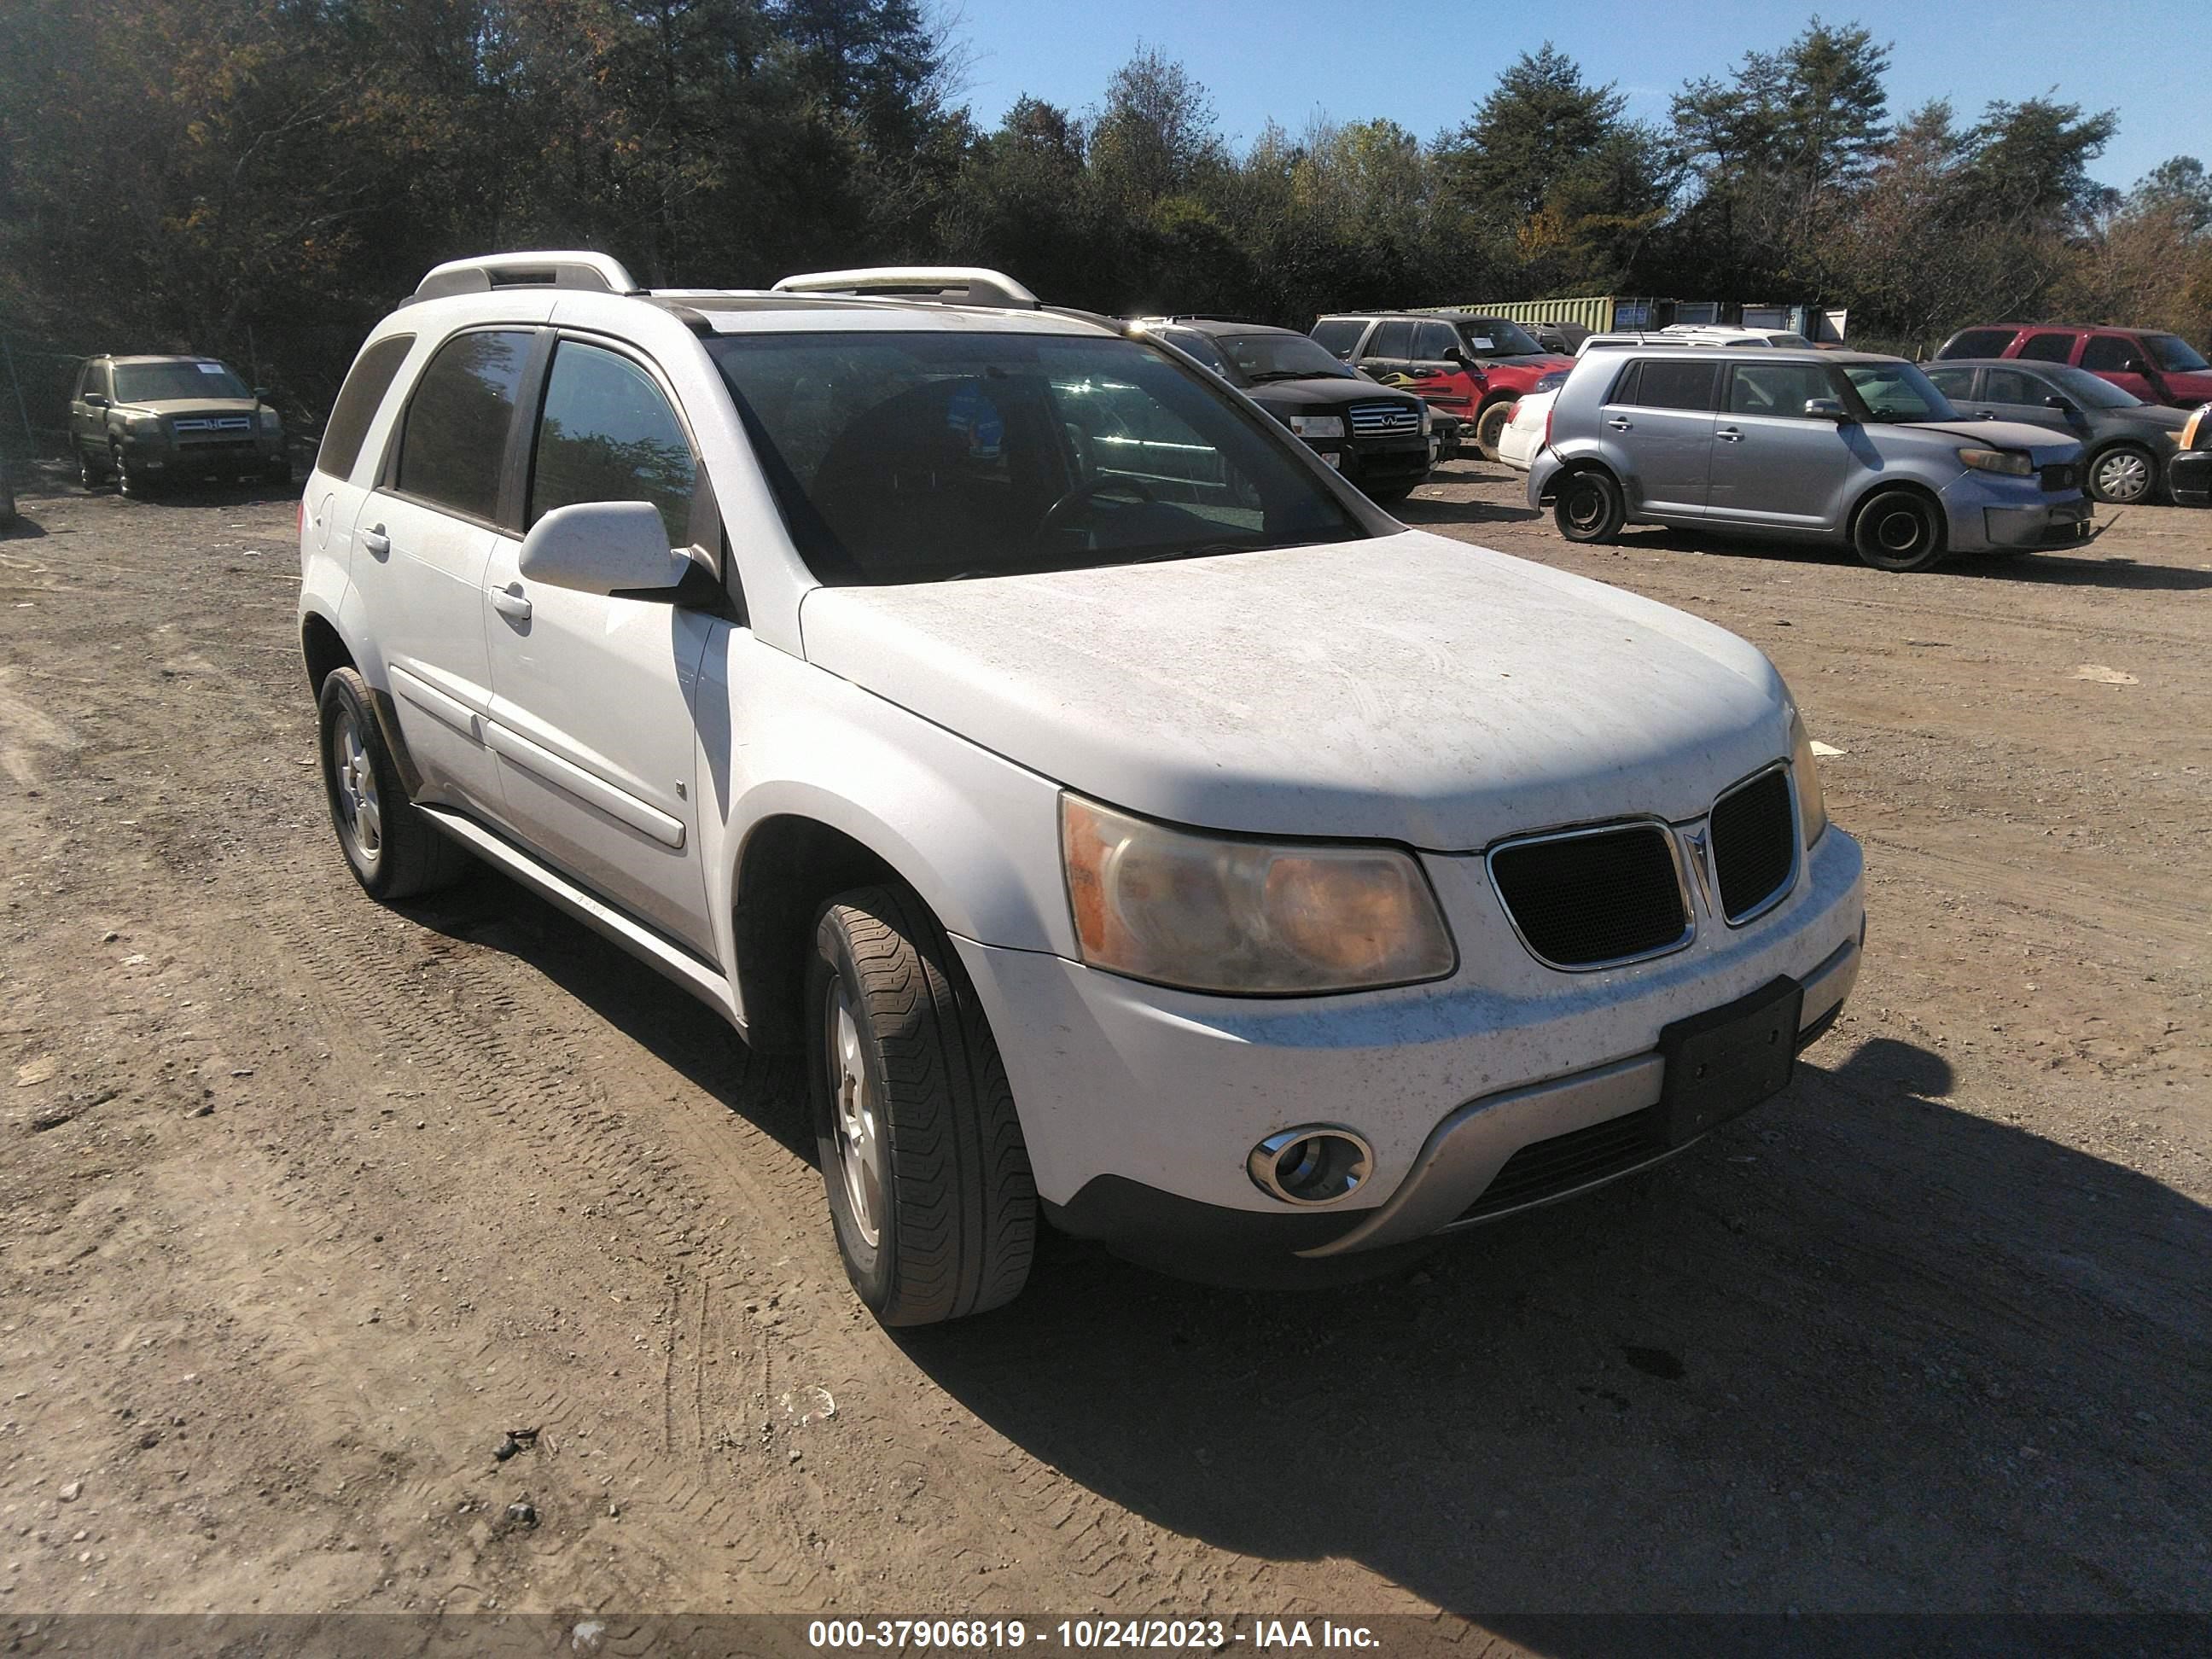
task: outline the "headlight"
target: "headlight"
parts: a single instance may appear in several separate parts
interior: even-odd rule
[[[265,406],[260,410],[259,422],[261,431],[267,434],[274,434],[281,430],[281,417],[275,409]]]
[[[1431,431],[1433,422],[1431,409],[1425,401],[1421,405],[1419,418],[1419,431],[1425,435]]]
[[[1082,958],[1088,965],[1128,976],[1194,990],[1251,994],[1316,994],[1400,984],[1444,976],[1456,965],[1454,947],[1426,878],[1411,855],[1389,847],[1293,845],[1231,839],[1169,828],[1065,793],[1061,814],[1065,870]]]
[[[2030,456],[2023,452],[1967,447],[1956,451],[1961,463],[1971,469],[2018,477],[2033,477],[2036,468]]]
[[[156,434],[161,430],[161,420],[158,416],[148,413],[131,413],[126,417],[126,427],[133,434]]]
[[[1790,726],[1792,750],[1791,766],[1802,817],[1804,844],[1808,848],[1815,844],[1828,826],[1823,792],[1808,732],[1793,702],[1790,706]]]
[[[1343,417],[1337,416],[1306,416],[1292,415],[1289,420],[1290,429],[1296,434],[1305,439],[1344,437],[1346,429]]]

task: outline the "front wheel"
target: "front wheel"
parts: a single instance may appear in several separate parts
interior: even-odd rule
[[[1402,502],[1410,496],[1416,486],[1413,482],[1366,489],[1364,492],[1371,501],[1379,506],[1389,506]]]
[[[115,481],[118,493],[125,497],[143,501],[149,494],[149,486],[143,472],[129,463],[118,447],[111,443],[109,453],[109,474]]]
[[[978,1314],[1013,1299],[1027,1280],[1038,1220],[1032,1175],[1005,1069],[979,1003],[942,929],[915,896],[901,887],[874,886],[839,894],[819,912],[806,974],[810,1089],[820,1163],[838,1245],[853,1288],[885,1326],[917,1326]]]
[[[1485,459],[1495,462],[1499,459],[1499,447],[1503,434],[1515,410],[1516,399],[1499,399],[1480,410],[1475,424],[1475,439],[1477,446]]]
[[[1618,482],[1603,471],[1586,470],[1563,477],[1555,489],[1553,513],[1555,524],[1562,536],[1571,543],[1590,544],[1610,542],[1617,538],[1626,521],[1625,497]]]
[[[2138,504],[2150,498],[2156,481],[2155,464],[2149,452],[2133,445],[2122,443],[2111,446],[2091,460],[2087,471],[2087,490],[2093,498],[2101,502],[2119,505]]]
[[[1922,496],[1905,490],[1891,489],[1878,494],[1862,508],[1853,527],[1853,544],[1858,557],[1869,567],[1893,573],[1917,573],[1932,568],[1944,557],[1945,550],[1942,523],[1937,509]]]

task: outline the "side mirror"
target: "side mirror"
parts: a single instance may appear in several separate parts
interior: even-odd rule
[[[105,410],[111,406],[110,399],[104,394],[87,392],[82,400],[88,409]]]
[[[264,402],[269,396],[268,388],[262,386],[257,386],[252,388],[252,395],[257,403]]]
[[[1841,423],[1848,423],[1849,417],[1842,400],[1833,398],[1814,398],[1806,400],[1802,410],[1804,416],[1810,419],[1822,419]]]
[[[2061,394],[2054,393],[2048,396],[2043,400],[2045,406],[2066,413],[2076,412],[2077,407],[2072,400]]]
[[[694,561],[685,553],[673,549],[659,507],[644,501],[578,503],[547,513],[526,533],[518,558],[520,573],[530,580],[579,592],[611,596],[674,599]]]

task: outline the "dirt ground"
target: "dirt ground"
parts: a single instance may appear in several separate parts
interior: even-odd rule
[[[712,1015],[501,878],[403,913],[379,908],[349,880],[325,823],[294,634],[295,501],[215,493],[140,504],[30,480],[0,570],[0,1625],[33,1613],[477,1609],[1038,1613],[1465,1611],[1504,1644],[1544,1646],[1540,1615],[1581,1610],[2212,1611],[2212,512],[2113,510],[2088,550],[1896,578],[1834,556],[1638,532],[1612,550],[1567,547],[1500,468],[1462,462],[1402,509],[1408,521],[1618,583],[1718,620],[1772,653],[1826,744],[1829,808],[1867,847],[1872,938],[1856,999],[1793,1091],[1644,1180],[1493,1226],[1384,1283],[1329,1292],[1237,1294],[1183,1286],[1061,1240],[1015,1307],[968,1325],[893,1337],[866,1317],[842,1280],[791,1070],[754,1060]]]

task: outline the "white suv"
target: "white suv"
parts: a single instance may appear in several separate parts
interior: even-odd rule
[[[1586,580],[1403,527],[1364,501],[1254,404],[1191,363],[1103,319],[1044,307],[1008,277],[960,269],[824,273],[753,292],[645,293],[604,255],[538,252],[441,265],[368,339],[332,413],[303,507],[301,632],[337,837],[363,887],[390,900],[450,880],[472,854],[533,887],[723,1012],[754,1046],[804,1054],[836,1237],[858,1292],[886,1323],[925,1323],[992,1308],[1021,1289],[1041,1221],[1200,1277],[1322,1273],[1592,1186],[1658,1160],[1780,1089],[1851,987],[1864,933],[1860,850],[1826,822],[1807,738],[1781,678],[1754,647],[1697,618]]]

